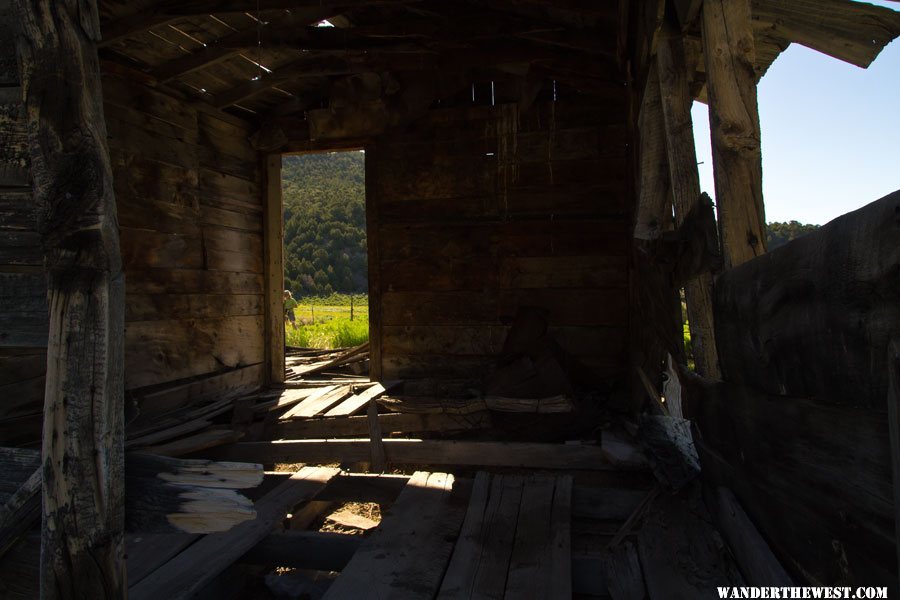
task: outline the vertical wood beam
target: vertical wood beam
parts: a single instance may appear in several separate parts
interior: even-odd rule
[[[888,347],[888,395],[887,400],[889,436],[891,454],[894,500],[895,530],[895,545],[897,552],[898,573],[900,573],[900,535],[900,338],[890,340]]]
[[[664,24],[657,49],[657,63],[662,107],[666,133],[666,144],[677,226],[681,226],[690,210],[699,200],[701,194],[691,114],[691,98],[683,45],[681,36],[670,24]],[[685,284],[685,292],[694,358],[698,372],[707,378],[719,378],[720,374],[714,334],[712,303],[712,274],[705,273]]]
[[[705,59],[717,207],[725,268],[732,268],[766,252],[766,230],[762,186],[760,134],[755,67],[755,44],[752,29],[750,0],[705,0],[702,12],[702,40]]]
[[[284,241],[282,183],[282,154],[270,154],[264,158],[264,229],[265,277],[266,379],[267,383],[283,383],[285,379],[285,335],[284,312],[284,274],[283,253]]]
[[[643,240],[657,239],[663,232],[671,230],[674,224],[672,217],[672,201],[670,191],[669,170],[666,146],[665,127],[656,62],[651,64],[647,79],[638,120],[640,147],[640,176],[639,197],[635,222],[634,237]]]
[[[373,381],[380,381],[383,376],[382,341],[381,286],[381,271],[379,245],[379,227],[376,164],[383,164],[376,160],[374,154],[377,150],[374,143],[366,146],[365,167],[366,226],[368,261],[368,283],[370,360],[369,375]]]
[[[124,289],[116,210],[96,46],[101,34],[95,0],[52,1],[16,0],[20,27],[17,43],[28,122],[28,140],[35,200],[37,204],[48,278],[49,324],[42,457],[43,515],[41,565],[42,598],[125,598],[126,584],[123,544],[124,505],[123,348],[124,324]]]

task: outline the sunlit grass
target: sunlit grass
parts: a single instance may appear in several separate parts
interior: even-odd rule
[[[341,318],[337,318],[313,324],[300,325],[294,330],[289,324],[286,328],[286,342],[287,346],[327,349],[355,346],[368,341],[369,333],[367,320],[357,319],[353,321]]]
[[[290,324],[286,324],[286,346],[327,349],[356,346],[369,340],[367,301],[364,296],[354,298],[354,305],[351,318],[351,309],[348,296],[334,296],[324,299],[301,299],[300,304],[294,311],[298,328],[293,328]]]

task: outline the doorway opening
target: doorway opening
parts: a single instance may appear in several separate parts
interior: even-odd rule
[[[326,350],[359,346],[369,340],[368,288],[369,282],[366,219],[365,152],[360,150],[283,155],[281,173],[284,231],[285,345],[288,349],[299,348]]]

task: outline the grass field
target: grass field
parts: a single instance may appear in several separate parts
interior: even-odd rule
[[[369,336],[368,323],[368,300],[366,295],[352,295],[352,321],[351,317],[351,296],[335,294],[324,298],[298,298],[299,306],[294,310],[297,326],[295,330],[288,322],[286,326],[286,342],[288,346],[326,349],[355,346],[367,341]]]

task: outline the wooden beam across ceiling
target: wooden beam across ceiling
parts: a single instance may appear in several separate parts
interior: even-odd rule
[[[309,27],[305,17],[299,22],[291,17],[287,23],[281,23],[243,30],[223,38],[194,53],[169,61],[153,69],[152,74],[159,82],[166,82],[218,63],[244,52],[258,47],[264,50],[282,49],[299,51],[342,52],[347,50],[388,49],[399,51],[406,49],[421,50],[408,44],[384,37],[370,38],[356,28]],[[311,22],[323,20],[318,17]]]
[[[177,22],[189,18],[198,16],[249,13],[254,14],[261,11],[284,10],[295,12],[300,11],[323,11],[327,13],[324,19],[351,9],[360,7],[414,3],[419,0],[186,0],[165,0],[144,9],[139,13],[126,15],[101,24],[102,39],[97,45],[103,47],[151,28]]]
[[[397,71],[420,71],[438,69],[442,72],[457,72],[478,68],[506,68],[522,75],[534,67],[551,78],[555,72],[577,74],[577,80],[591,81],[599,79],[605,81],[617,81],[620,75],[614,57],[610,56],[603,59],[573,51],[514,38],[504,38],[440,53],[423,49],[422,53],[366,51],[348,52],[335,57],[312,54],[276,68],[273,72],[260,78],[238,84],[233,88],[217,94],[212,103],[220,108],[240,103],[264,91],[289,82],[311,77],[346,75],[370,72]]]
[[[426,69],[435,64],[434,55],[425,53],[419,54],[404,53],[394,54],[380,54],[372,52],[350,52],[337,56],[326,56],[316,55],[304,56],[278,68],[271,73],[256,79],[240,83],[232,88],[216,95],[212,101],[213,106],[221,108],[240,103],[262,92],[289,82],[306,78],[316,78],[328,76],[347,75],[384,70],[409,70],[414,71]]]

